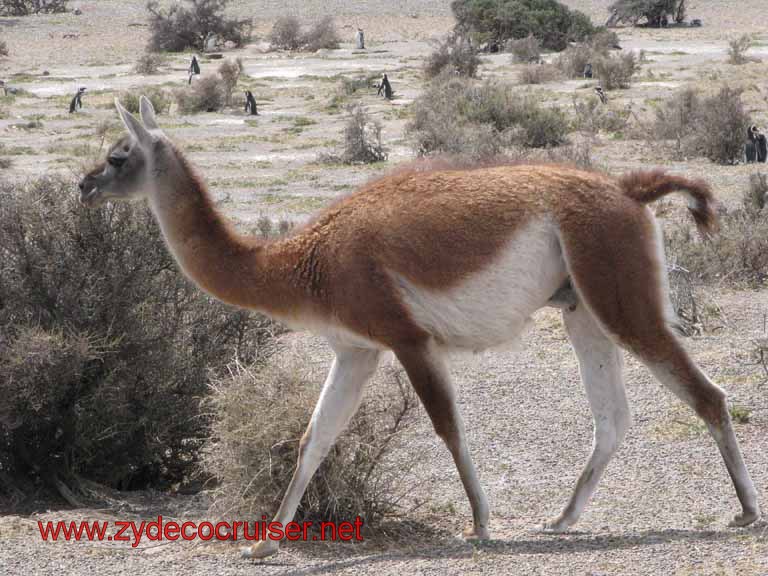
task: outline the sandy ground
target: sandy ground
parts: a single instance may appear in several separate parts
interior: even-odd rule
[[[413,471],[411,503],[424,503],[399,521],[405,536],[350,544],[285,546],[279,556],[264,562],[240,561],[234,545],[143,545],[136,549],[114,543],[43,543],[37,534],[37,520],[79,519],[200,518],[206,509],[203,499],[156,494],[118,495],[113,506],[101,509],[51,510],[31,516],[0,515],[0,572],[11,574],[253,574],[575,574],[768,575],[768,525],[764,520],[741,531],[725,527],[739,506],[714,444],[697,421],[632,359],[627,359],[627,385],[634,416],[633,427],[575,531],[561,536],[542,535],[537,527],[564,504],[591,445],[591,420],[573,356],[556,312],[542,311],[520,351],[495,351],[456,358],[453,369],[475,459],[492,506],[492,542],[473,546],[452,537],[469,521],[469,510],[450,457],[431,431],[423,413],[409,440],[406,458],[417,454],[423,464]],[[426,0],[387,2],[235,1],[237,12],[257,16],[257,33],[263,34],[275,16],[288,11],[307,18],[331,12],[350,41],[358,24],[367,30],[368,50],[359,54],[347,43],[339,50],[309,55],[264,53],[260,42],[224,55],[244,59],[246,76],[240,84],[256,93],[261,116],[246,118],[237,105],[220,113],[184,116],[172,108],[161,124],[205,175],[222,209],[247,229],[261,217],[303,219],[339,195],[414,155],[405,131],[410,104],[424,86],[420,69],[431,48],[429,40],[451,29],[448,3]],[[115,94],[153,84],[168,90],[183,89],[190,54],[171,56],[158,75],[141,77],[131,69],[146,40],[143,0],[76,1],[84,13],[0,20],[0,37],[7,40],[12,56],[0,60],[0,76],[28,93],[0,101],[0,156],[13,161],[2,176],[20,180],[55,170],[74,176],[99,153],[98,126],[105,124],[110,140],[119,130],[111,103]],[[724,81],[744,86],[747,105],[759,125],[768,123],[768,66],[762,62],[735,67],[725,63],[727,40],[744,30],[757,34],[753,54],[768,60],[768,13],[761,0],[747,0],[734,11],[732,1],[693,2],[688,13],[706,22],[700,30],[619,30],[623,47],[646,52],[648,60],[630,89],[610,93],[612,106],[629,106],[639,119],[639,133],[657,102],[682,85],[695,84],[707,88]],[[736,428],[764,507],[768,481],[768,383],[751,353],[754,339],[763,336],[768,292],[711,287],[700,291],[711,312],[709,331],[686,342],[706,372],[730,392],[733,403],[751,410],[750,421]],[[612,172],[658,165],[677,173],[707,177],[726,206],[738,203],[752,166],[721,167],[700,159],[670,160],[669,151],[628,134],[621,140],[603,133],[594,144],[595,161]],[[346,104],[359,100],[381,124],[391,159],[382,167],[344,167],[318,164],[318,155],[339,148]],[[366,89],[334,106],[341,80],[388,72],[398,97],[388,104]],[[588,97],[592,84],[567,80],[528,88],[544,101],[568,107],[574,95]],[[507,55],[485,56],[481,76],[514,80],[519,71]],[[80,84],[89,87],[83,112],[67,114],[69,98]],[[569,1],[601,21],[610,2]],[[323,356],[328,350],[309,336],[301,336]],[[202,58],[204,73],[219,64]],[[23,126],[36,118],[42,126]]]

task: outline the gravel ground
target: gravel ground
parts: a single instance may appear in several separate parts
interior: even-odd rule
[[[627,362],[627,385],[635,423],[575,531],[557,536],[540,534],[538,526],[563,506],[591,446],[591,420],[573,356],[556,313],[542,310],[522,348],[456,357],[453,369],[472,450],[491,503],[493,541],[473,547],[453,537],[469,520],[468,506],[449,455],[433,435],[423,414],[410,436],[406,458],[418,457],[423,464],[412,471],[414,509],[390,527],[391,535],[356,544],[287,544],[276,558],[261,562],[242,561],[233,545],[141,545],[139,549],[113,543],[43,543],[37,533],[37,520],[82,519],[201,518],[206,504],[199,498],[144,493],[114,495],[111,507],[45,511],[33,516],[0,515],[0,573],[17,574],[301,574],[575,574],[768,575],[768,524],[764,521],[740,530],[725,527],[739,506],[716,448],[697,421],[632,359]],[[355,55],[348,44],[333,53],[303,56],[263,54],[258,44],[226,54],[244,58],[248,77],[242,82],[258,95],[262,115],[253,126],[237,111],[186,117],[171,111],[162,124],[206,175],[223,209],[247,228],[262,214],[300,219],[383,169],[319,167],[316,155],[338,146],[344,116],[327,110],[340,77],[389,71],[399,97],[390,105],[365,92],[359,97],[382,125],[391,165],[412,156],[404,131],[409,104],[422,88],[420,65],[431,47],[427,40],[450,29],[448,2],[406,0],[390,2],[236,0],[232,5],[241,14],[256,14],[260,32],[280,13],[291,12],[306,17],[332,12],[349,37],[359,24],[368,31],[370,53]],[[13,148],[11,178],[23,179],[50,170],[73,172],[96,151],[81,144],[95,141],[94,126],[115,120],[110,104],[115,92],[148,84],[177,88],[185,74],[186,56],[171,58],[160,76],[139,77],[130,70],[147,37],[143,23],[143,0],[76,1],[85,13],[0,21],[0,32],[11,48],[11,58],[0,61],[0,74],[35,94],[14,100],[0,119],[0,144]],[[686,82],[706,86],[716,79],[746,86],[745,99],[758,123],[767,124],[768,66],[760,62],[739,67],[725,65],[725,40],[743,30],[761,32],[768,23],[764,0],[747,0],[735,12],[732,1],[691,2],[690,15],[718,25],[695,31],[621,30],[624,47],[646,50],[649,60],[631,89],[611,93],[611,102],[630,106],[641,119],[650,117],[655,102]],[[751,420],[736,429],[764,507],[768,480],[768,386],[751,353],[754,339],[763,335],[768,292],[711,288],[699,294],[710,312],[709,331],[686,342],[706,372],[729,391],[733,402],[751,409]],[[707,177],[726,206],[736,204],[752,167],[717,167],[701,159],[669,160],[669,152],[640,139],[599,138],[593,151],[598,164],[613,172],[659,164],[677,173]],[[590,94],[591,86],[582,82],[556,82],[540,87],[541,99],[568,106],[573,94]],[[506,55],[484,57],[482,75],[512,78],[519,72]],[[71,117],[64,112],[70,91],[82,82],[92,87],[84,113]],[[602,20],[608,1],[574,0],[568,3]],[[13,126],[34,115],[42,115],[44,128],[30,131]],[[295,336],[324,358],[328,349],[308,335]],[[314,121],[297,130],[297,118]]]

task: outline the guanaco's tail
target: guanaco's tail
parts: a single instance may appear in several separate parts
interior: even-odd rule
[[[645,205],[673,192],[684,192],[689,199],[688,207],[700,232],[705,236],[716,232],[718,227],[717,216],[715,209],[715,201],[710,188],[703,180],[693,180],[678,176],[668,174],[661,170],[628,173],[619,179],[619,185],[627,196]]]

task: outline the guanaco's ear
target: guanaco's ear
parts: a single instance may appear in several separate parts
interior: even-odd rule
[[[152,145],[153,139],[148,130],[129,112],[122,106],[117,98],[115,98],[115,102],[116,108],[125,126],[128,130],[136,139],[140,145],[148,147]]]
[[[140,98],[140,118],[146,128],[150,130],[160,130],[156,120],[154,107],[151,102],[146,96],[142,95]]]

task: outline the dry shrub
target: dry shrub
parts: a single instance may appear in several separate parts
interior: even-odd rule
[[[743,197],[742,207],[720,215],[720,231],[706,242],[701,240],[688,222],[676,223],[668,232],[666,239],[670,260],[691,273],[695,278],[708,282],[717,282],[729,285],[738,284],[763,285],[768,277],[768,214],[764,208],[766,185],[765,178],[761,175],[751,179]]]
[[[150,0],[147,4],[150,31],[149,50],[155,52],[171,51],[178,52],[191,48],[204,51],[206,47],[206,42],[212,35],[222,41],[232,41],[238,46],[246,44],[250,38],[252,25],[250,20],[238,20],[225,17],[224,12],[229,0],[186,0],[171,4],[167,11],[160,8],[158,0]]]
[[[87,210],[79,205],[74,181],[43,179],[25,184],[0,184],[0,347],[0,498],[15,487],[28,493],[43,488],[59,490],[63,483],[75,492],[81,477],[122,489],[136,489],[186,481],[196,465],[200,444],[209,436],[208,421],[200,409],[200,401],[208,392],[209,378],[223,370],[235,355],[250,363],[265,353],[272,338],[272,324],[262,318],[218,304],[189,283],[177,269],[147,207],[122,204]]]
[[[277,508],[296,466],[300,440],[310,419],[324,375],[304,350],[279,351],[266,365],[246,366],[238,363],[231,366],[229,376],[215,379],[206,409],[213,415],[212,436],[204,449],[202,461],[204,472],[218,480],[213,491],[213,514],[223,517],[233,516],[261,519],[262,515],[271,516]],[[344,434],[340,436],[308,486],[299,506],[297,521],[339,521],[361,516],[367,526],[396,511],[398,502],[408,491],[402,480],[412,462],[397,462],[392,457],[403,444],[402,434],[414,420],[418,402],[402,371],[389,368],[369,387],[363,403]]]
[[[68,0],[2,0],[0,3],[0,15],[11,16],[23,16],[35,14],[54,13],[66,12],[67,8]]]
[[[359,164],[365,164],[386,161],[387,153],[381,141],[381,125],[370,117],[360,104],[349,108],[349,116],[344,131],[344,140],[345,144],[344,151],[340,154],[330,154],[322,156],[320,160],[326,163]]]
[[[592,147],[591,143],[588,139],[584,139],[576,143],[549,149],[546,150],[549,156],[552,161],[564,164],[571,164],[586,170],[593,170],[597,169],[592,156]]]
[[[608,90],[620,88],[629,88],[632,77],[639,67],[639,63],[637,57],[634,52],[624,52],[617,55],[604,55],[596,59],[593,65],[595,77],[599,79],[601,84],[604,89]]]
[[[162,54],[155,52],[145,52],[138,60],[133,70],[138,74],[145,75],[153,75],[159,73],[160,66],[164,64],[165,60]]]
[[[579,78],[583,77],[584,70],[587,64],[592,63],[594,67],[596,58],[603,54],[595,51],[590,45],[584,44],[577,44],[569,47],[554,59],[554,63],[568,78]]]
[[[171,102],[171,97],[169,93],[158,87],[149,86],[141,89],[141,91],[125,91],[120,94],[119,99],[122,105],[130,112],[135,114],[140,112],[140,96],[146,96],[150,101],[158,114],[163,114],[168,112]]]
[[[522,63],[538,63],[541,58],[541,42],[531,34],[525,38],[508,41],[507,46],[508,50],[512,53],[514,61]]]
[[[765,207],[768,200],[768,177],[764,174],[757,172],[750,175],[749,185],[742,199],[743,206],[747,210],[760,212]]]
[[[744,153],[744,140],[747,129],[750,124],[750,118],[744,107],[741,95],[742,91],[725,85],[719,92],[702,101],[700,111],[696,118],[695,131],[690,143],[691,148],[714,162],[725,164],[733,164],[742,160]]]
[[[591,37],[588,42],[589,45],[592,49],[601,54],[605,54],[612,50],[620,50],[619,38],[615,31],[606,29],[601,29]]]
[[[377,72],[353,78],[343,77],[341,79],[340,92],[346,96],[351,96],[355,94],[360,90],[365,90],[370,88],[381,79],[381,74]]]
[[[424,66],[425,75],[429,80],[446,71],[452,74],[467,77],[475,77],[481,61],[471,43],[458,34],[452,34],[433,51],[428,58]]]
[[[273,49],[296,50],[300,48],[302,41],[301,24],[297,17],[291,16],[284,16],[276,20],[269,34],[268,39]]]
[[[243,71],[243,62],[241,58],[238,58],[234,61],[228,60],[221,63],[218,69],[218,73],[222,80],[222,88],[226,105],[231,105],[232,94]]]
[[[701,109],[701,98],[698,90],[688,87],[679,91],[660,105],[655,112],[656,117],[653,128],[653,133],[656,138],[676,141],[678,150],[682,152],[683,143],[695,130],[698,115]]]
[[[521,69],[519,78],[520,84],[527,85],[541,84],[558,80],[561,76],[561,70],[552,64],[528,64]]]
[[[193,83],[191,87],[177,90],[175,96],[181,112],[187,114],[203,112],[211,112],[216,111],[222,108],[225,102],[225,91],[222,78],[217,75],[208,75],[201,78],[197,81]]]
[[[750,61],[746,54],[753,44],[753,39],[747,34],[745,34],[729,41],[728,53],[729,57],[728,62],[735,65],[741,65]]]
[[[311,26],[304,34],[302,40],[303,50],[312,52],[323,49],[338,49],[340,40],[334,24],[334,20],[332,16],[325,16]]]
[[[602,104],[598,98],[595,96],[585,99],[578,99],[574,96],[573,101],[575,116],[575,127],[579,130],[592,134],[596,134],[601,131],[617,133],[623,132],[627,127],[629,123],[629,111],[625,108],[619,109],[611,105],[607,106]]]
[[[417,151],[421,155],[441,153],[478,159],[496,156],[507,147],[514,145],[532,148],[543,148],[563,144],[571,127],[566,116],[559,108],[546,108],[541,106],[534,96],[515,93],[510,86],[499,82],[487,81],[479,84],[469,80],[442,74],[431,82],[424,93],[414,102],[414,119],[407,125],[407,131],[413,140]]]
[[[721,164],[733,164],[742,160],[744,152],[744,141],[750,118],[744,107],[741,97],[741,90],[724,86],[718,92],[704,99],[696,89],[686,88],[676,93],[657,108],[655,121],[653,127],[653,137],[665,140],[673,140],[678,154],[701,155]]]
[[[270,43],[273,49],[310,51],[314,52],[321,49],[337,49],[340,41],[332,16],[327,16],[307,28],[303,26],[299,20],[291,15],[276,20],[268,37]]]

